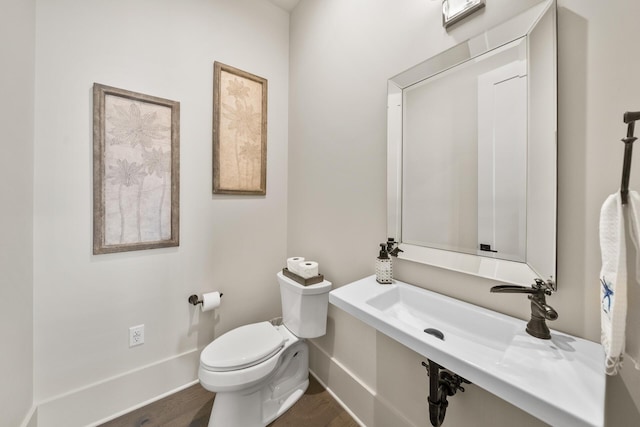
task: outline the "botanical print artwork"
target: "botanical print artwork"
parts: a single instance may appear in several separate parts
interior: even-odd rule
[[[93,88],[93,254],[101,254],[179,246],[179,168],[180,106],[179,102],[94,83]]]
[[[267,105],[267,80],[263,78],[218,62],[214,62],[214,73],[213,140],[213,194],[266,195]]]
[[[238,76],[222,70],[220,77],[220,137],[225,143],[220,145],[220,188],[231,188],[241,191],[260,189],[261,183],[262,141],[262,85],[255,81]]]
[[[167,240],[171,238],[171,147],[172,137],[171,133],[172,111],[170,107],[109,94],[105,94],[104,101],[104,178],[103,184],[104,196],[104,245],[116,245]]]

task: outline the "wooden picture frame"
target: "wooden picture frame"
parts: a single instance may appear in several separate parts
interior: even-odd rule
[[[179,143],[180,103],[174,101],[94,83],[93,92],[93,254],[101,254],[179,246]]]
[[[443,25],[446,29],[450,26],[485,7],[485,0],[443,0],[442,11],[442,17]]]
[[[213,109],[213,194],[253,195],[266,195],[267,126],[267,80],[263,78],[218,62],[214,62]]]

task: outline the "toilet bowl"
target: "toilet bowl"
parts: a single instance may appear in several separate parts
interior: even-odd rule
[[[278,272],[283,310],[282,324],[265,321],[241,326],[226,333],[216,339],[203,350],[200,357],[199,378],[201,385],[216,394],[208,427],[264,427],[288,410],[305,392],[308,386],[308,347],[304,339],[324,335],[326,328],[326,318],[328,303],[328,293],[332,285],[328,281],[305,287]]]

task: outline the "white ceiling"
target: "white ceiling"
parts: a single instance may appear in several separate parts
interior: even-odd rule
[[[285,10],[290,11],[298,4],[300,0],[267,0],[279,7]]]

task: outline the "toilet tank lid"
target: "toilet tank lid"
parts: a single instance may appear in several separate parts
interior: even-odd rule
[[[201,354],[201,364],[213,370],[221,370],[241,369],[258,363],[272,355],[284,345],[284,337],[269,321],[241,326],[230,331],[217,338],[204,349]]]

